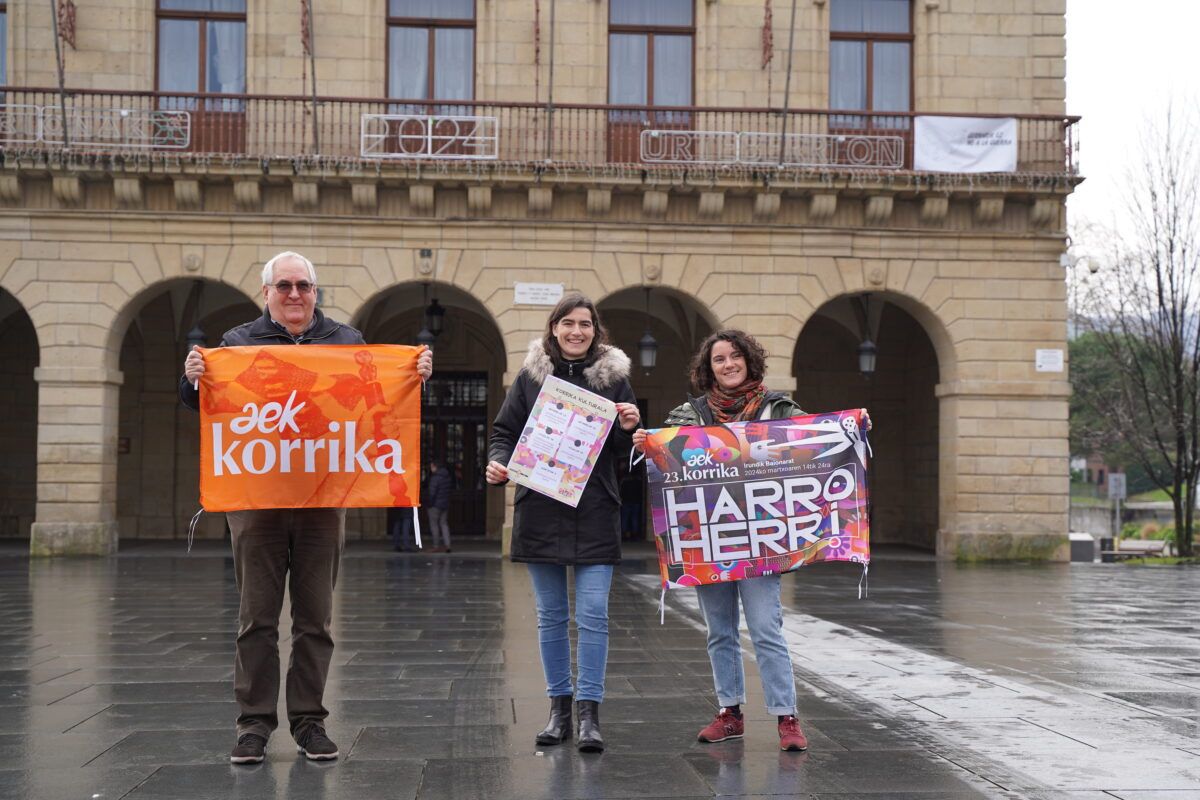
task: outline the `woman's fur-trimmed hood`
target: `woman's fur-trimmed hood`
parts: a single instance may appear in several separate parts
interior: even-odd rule
[[[630,374],[631,362],[628,356],[619,348],[609,345],[600,345],[595,361],[583,370],[583,375],[589,384],[599,390],[605,390],[623,380],[627,380]],[[543,384],[546,378],[553,374],[554,366],[551,356],[545,351],[542,339],[538,338],[531,341],[522,369],[539,385]]]

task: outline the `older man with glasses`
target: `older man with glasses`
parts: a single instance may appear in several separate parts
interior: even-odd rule
[[[237,722],[237,742],[230,755],[231,763],[242,764],[263,762],[266,742],[277,725],[279,678],[278,628],[285,584],[289,585],[292,610],[292,656],[287,670],[286,703],[290,730],[302,753],[312,761],[338,758],[338,747],[326,734],[323,695],[334,645],[331,630],[333,597],[344,540],[345,509],[324,509],[279,509],[230,512],[227,516],[232,535],[235,575],[240,597],[235,666],[235,695],[241,709]],[[364,344],[360,331],[327,318],[316,307],[316,271],[310,260],[297,253],[284,251],[267,262],[262,273],[265,308],[262,317],[226,332],[219,346],[334,344]],[[199,410],[199,394],[195,384],[205,371],[203,354],[195,347],[187,356],[178,392],[184,405]],[[418,360],[418,372],[423,380],[432,375],[432,355],[427,349]]]

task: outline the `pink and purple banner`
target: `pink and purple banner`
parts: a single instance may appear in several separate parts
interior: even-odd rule
[[[785,573],[819,561],[847,561],[866,565],[870,561],[867,474],[869,447],[863,425],[863,409],[776,420],[763,420],[723,425],[663,428],[649,431],[645,450],[652,517],[664,589]]]

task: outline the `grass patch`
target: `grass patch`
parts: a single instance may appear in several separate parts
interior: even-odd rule
[[[1163,489],[1156,489],[1155,490],[1134,495],[1129,497],[1127,502],[1164,502],[1168,503],[1172,500]]]
[[[1111,507],[1111,502],[1107,500],[1093,497],[1077,495],[1070,496],[1070,504],[1075,506],[1098,507]]]
[[[1121,562],[1128,565],[1151,566],[1200,565],[1200,557],[1159,556],[1157,557],[1150,557],[1126,559]]]

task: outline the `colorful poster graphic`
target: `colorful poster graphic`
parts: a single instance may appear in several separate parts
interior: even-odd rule
[[[616,417],[616,406],[612,401],[560,379],[550,376],[543,384],[508,465],[509,478],[517,483],[576,508]]]
[[[862,425],[862,409],[777,420],[765,420],[704,427],[675,427],[647,431],[646,462],[653,523],[664,589],[784,573],[818,561],[850,561],[865,565],[870,562],[867,470],[869,447]]]
[[[209,512],[270,508],[419,506],[420,462],[420,382],[416,363],[422,348],[394,345],[309,345],[299,346],[227,347],[204,350],[205,372],[200,382],[201,440],[200,503]]]

